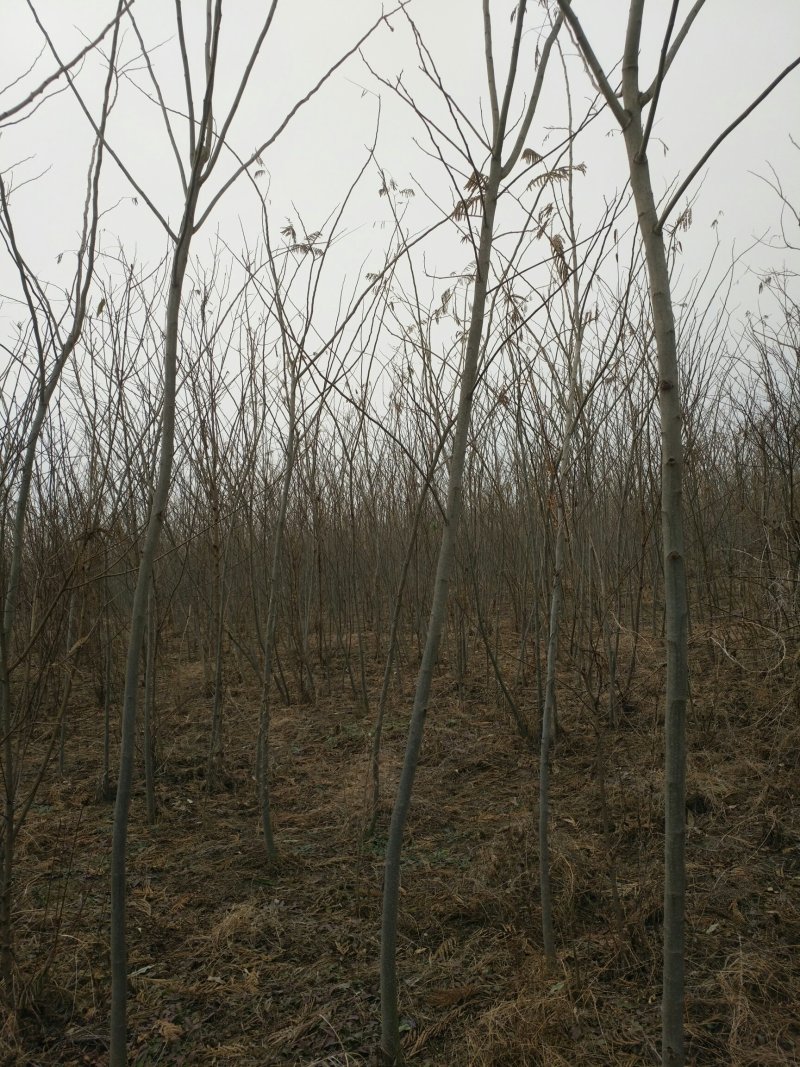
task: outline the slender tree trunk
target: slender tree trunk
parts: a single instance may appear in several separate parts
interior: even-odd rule
[[[150,826],[156,822],[155,775],[155,714],[156,668],[158,629],[155,583],[151,581],[149,597],[146,643],[143,721],[143,754],[147,821]]]
[[[58,763],[59,775],[63,777],[65,773],[66,721],[66,706],[71,692],[73,673],[69,659],[69,654],[75,640],[75,605],[76,593],[74,589],[70,593],[69,601],[65,656],[65,664],[67,669],[62,696],[62,702],[64,706],[64,712],[61,716],[59,735],[59,758]]]
[[[438,561],[428,631],[419,672],[404,761],[392,815],[386,853],[381,942],[381,987],[382,1053],[386,1062],[393,1065],[400,1060],[396,950],[402,843],[420,751],[432,680],[444,625],[456,540],[462,509],[463,479],[467,442],[481,341],[493,236],[494,219],[502,168],[498,153],[492,160],[486,187],[471,319],[460,389],[459,406],[450,464],[446,515]]]
[[[443,632],[456,543],[463,505],[463,480],[474,393],[477,382],[494,233],[494,222],[501,180],[510,172],[519,157],[537,105],[549,56],[563,20],[557,17],[542,49],[531,95],[515,143],[505,164],[502,159],[512,92],[515,80],[526,7],[525,0],[517,4],[515,32],[502,102],[498,97],[494,73],[488,0],[483,5],[487,68],[492,110],[492,142],[488,176],[483,180],[476,176],[483,204],[470,321],[459,388],[459,401],[449,467],[448,491],[427,634],[418,675],[405,755],[392,815],[386,851],[381,938],[380,976],[381,988],[381,1050],[385,1063],[398,1064],[402,1057],[399,1032],[396,952],[402,845],[421,746],[432,681]]]
[[[256,766],[257,789],[267,861],[271,865],[277,861],[277,850],[273,833],[271,817],[271,789],[269,764],[270,748],[272,661],[277,621],[279,576],[290,490],[295,461],[297,432],[296,417],[297,368],[293,368],[289,399],[289,420],[285,464],[278,515],[274,533],[267,618],[264,639],[264,655]]]
[[[113,652],[109,614],[109,606],[106,604],[105,623],[103,701],[103,761],[101,783],[101,798],[107,801],[110,797],[110,737],[111,693]]]
[[[568,230],[571,247],[571,335],[567,352],[567,395],[562,445],[556,474],[557,528],[554,557],[544,701],[541,729],[539,796],[539,864],[543,943],[548,962],[555,962],[555,940],[553,920],[549,854],[550,750],[557,729],[556,680],[559,638],[563,601],[563,574],[567,536],[566,484],[571,464],[573,439],[578,409],[581,371],[582,327],[572,185],[572,147],[570,142],[568,190]],[[572,125],[570,104],[570,133]]]
[[[414,554],[420,522],[428,491],[428,483],[422,487],[415,511],[410,535],[392,610],[388,647],[372,742],[370,765],[372,788],[367,825],[363,835],[366,839],[374,832],[380,801],[380,757],[383,729],[392,674],[398,645],[398,635],[407,578]],[[433,474],[429,469],[429,480]]]
[[[164,351],[164,386],[159,465],[133,600],[123,699],[120,760],[113,826],[111,870],[111,921],[110,932],[112,995],[110,1025],[110,1067],[125,1067],[127,1060],[126,1044],[127,1026],[126,867],[127,838],[133,774],[140,660],[147,619],[148,598],[154,562],[168,503],[174,449],[178,335],[181,299],[192,236],[199,185],[199,147],[189,193],[173,258],[166,315]]]
[[[551,962],[555,960],[555,942],[553,925],[549,853],[549,772],[550,752],[556,729],[556,674],[558,662],[558,649],[563,599],[563,575],[566,541],[566,515],[563,500],[564,482],[570,462],[571,442],[575,416],[578,354],[577,350],[571,353],[570,381],[568,405],[562,450],[558,468],[558,481],[557,530],[554,558],[544,699],[541,729],[539,796],[539,859],[543,941],[546,957]]]
[[[640,154],[643,137],[638,80],[638,57],[642,0],[633,0],[623,70],[623,103],[631,119],[624,130],[633,193],[646,257],[653,313],[659,373],[658,389],[662,443],[661,472],[661,498],[665,603],[665,629],[667,658],[665,716],[665,857],[662,1028],[662,1060],[665,1067],[683,1067],[685,1057],[683,1028],[685,951],[685,777],[686,753],[685,728],[688,693],[688,616],[682,504],[683,452],[680,378],[668,265],[663,234],[657,229],[658,219],[647,157]]]

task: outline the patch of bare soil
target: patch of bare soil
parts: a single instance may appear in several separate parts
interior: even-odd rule
[[[565,680],[553,766],[552,850],[559,960],[554,970],[545,966],[539,929],[536,816],[538,763],[512,729],[492,685],[473,677],[459,691],[443,668],[432,702],[405,850],[399,945],[402,1024],[407,1058],[422,1066],[639,1065],[658,1062],[660,979],[662,816],[661,676],[655,647],[646,659],[614,729],[597,726]],[[252,773],[258,694],[244,683],[231,688],[227,707],[225,780],[209,797],[204,776],[210,710],[198,665],[171,663],[160,684],[158,823],[148,828],[140,793],[132,811],[129,874],[130,1063],[141,1065],[373,1065],[379,1038],[378,959],[383,851],[391,801],[404,745],[408,693],[396,693],[384,751],[384,796],[376,836],[362,844],[371,715],[336,691],[316,705],[276,709],[273,735],[275,832],[282,858],[274,871],[265,866]],[[754,676],[701,643],[696,651],[690,735],[688,827],[687,1007],[690,1063],[751,1066],[800,1063],[800,819],[797,784],[800,767],[800,715],[795,678]],[[0,1046],[5,1065],[98,1065],[107,1063],[109,860],[112,809],[96,800],[101,720],[88,698],[71,719],[65,777],[44,786],[18,842],[18,959],[24,1010],[15,1026],[7,1019]],[[377,693],[381,663],[371,679]]]

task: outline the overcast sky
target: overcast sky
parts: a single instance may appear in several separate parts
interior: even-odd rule
[[[308,230],[316,230],[345,194],[375,135],[379,97],[381,106],[376,159],[399,183],[418,192],[407,218],[409,229],[423,228],[454,203],[451,182],[441,165],[431,158],[431,144],[419,119],[374,77],[358,54],[352,57],[264,154],[262,183],[276,227],[300,214]],[[695,163],[712,140],[800,51],[800,5],[794,0],[708,0],[669,76],[658,113],[650,156],[658,193]],[[800,142],[800,74],[797,70],[721,148],[695,186],[694,227],[684,240],[687,271],[701,271],[718,234],[724,259],[775,229],[780,218],[778,200],[761,179],[773,166],[796,204],[800,204],[800,153],[790,144],[790,135]],[[75,247],[92,133],[71,92],[65,91],[45,101],[35,113],[1,131],[0,166],[16,185],[37,178],[15,195],[13,207],[23,249],[41,276],[58,280],[57,255]],[[232,148],[243,157],[272,135],[288,111],[382,13],[377,0],[283,0],[229,139]],[[126,66],[108,138],[160,211],[175,223],[182,202],[178,175],[131,28],[126,24],[121,54]],[[487,114],[480,0],[411,0],[408,6],[450,96],[477,127]],[[8,87],[0,98],[0,111],[12,106],[55,66],[25,0],[3,0],[0,64]],[[104,173],[105,243],[119,238],[131,258],[154,262],[167,248],[163,232],[110,160]],[[623,188],[627,171],[622,139],[607,113],[579,140],[575,157],[588,165],[580,190],[584,228],[593,225],[603,199]],[[363,52],[374,71],[390,82],[401,74],[422,108],[447,123],[446,111],[421,75],[410,26],[399,14],[372,35]],[[167,0],[136,0],[134,7],[168,106],[183,114],[185,103],[172,3]],[[35,7],[63,59],[71,56],[111,18],[116,5],[108,0],[36,0]],[[236,86],[267,4],[225,0],[217,119]],[[376,165],[366,175],[347,220],[353,268],[369,260],[371,245],[380,259],[382,205]],[[258,236],[258,201],[247,181],[241,179],[215,212],[196,248],[199,255],[218,231],[234,247]],[[627,5],[623,0],[575,0],[575,7],[607,71],[613,69],[622,53]],[[528,144],[541,152],[558,142],[565,119],[563,75],[554,62]],[[642,55],[643,83],[652,78],[669,7],[668,0],[651,0],[646,4]],[[518,114],[533,79],[533,57],[546,12],[531,3],[515,106]],[[498,77],[505,76],[513,3],[492,2]],[[594,93],[565,33],[574,114],[581,118]],[[200,83],[205,4],[184,2],[189,45],[196,59],[196,83]],[[97,56],[85,62],[77,82],[96,115],[103,76]],[[753,277],[743,281],[736,302],[745,307],[758,287]],[[749,258],[755,268],[774,266],[777,254],[762,250]],[[7,297],[0,312],[5,322],[14,316]],[[8,296],[7,268],[2,268],[2,289]],[[453,150],[444,149],[448,162],[459,163]],[[450,255],[436,244],[430,255]],[[436,264],[443,273],[459,265]]]

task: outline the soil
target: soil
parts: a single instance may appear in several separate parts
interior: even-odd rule
[[[662,650],[643,647],[640,668],[611,728],[607,706],[593,711],[570,673],[560,679],[560,730],[552,760],[552,858],[559,960],[548,968],[541,949],[536,822],[537,755],[521,740],[481,662],[460,687],[444,665],[435,686],[405,848],[398,961],[405,1056],[418,1066],[639,1065],[659,1062],[662,817]],[[375,1065],[379,1035],[378,959],[383,854],[414,680],[411,670],[395,686],[383,754],[383,793],[376,833],[364,842],[369,742],[383,661],[370,664],[373,710],[365,711],[335,670],[313,705],[278,706],[273,723],[273,808],[280,863],[268,870],[260,837],[253,770],[258,695],[256,678],[230,681],[226,694],[225,775],[211,796],[205,778],[210,708],[201,666],[173,656],[162,664],[159,684],[158,821],[148,827],[140,782],[134,802],[129,843],[129,1063],[140,1065]],[[800,817],[797,785],[800,766],[800,712],[794,667],[765,675],[718,654],[712,643],[694,634],[688,789],[687,1037],[690,1064],[763,1065],[800,1063]],[[96,796],[102,752],[100,709],[79,686],[70,720],[64,776],[51,769],[18,840],[16,884],[17,950],[21,1011],[1,1032],[0,1061],[6,1065],[107,1064],[109,861],[113,804]],[[521,707],[536,707],[531,687],[521,693]]]

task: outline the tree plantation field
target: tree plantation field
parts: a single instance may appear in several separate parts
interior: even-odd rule
[[[565,670],[560,733],[553,753],[553,878],[559,963],[546,968],[541,951],[535,823],[537,760],[512,728],[483,648],[472,646],[461,686],[446,656],[437,675],[409,827],[399,937],[403,1042],[410,1062],[422,1064],[642,1064],[656,1061],[661,900],[657,863],[663,837],[660,647],[648,634],[636,678],[613,730],[582,696],[582,681]],[[373,837],[363,839],[372,719],[351,689],[341,654],[333,658],[314,704],[292,703],[275,709],[273,802],[280,859],[272,872],[265,869],[251,772],[259,689],[249,671],[231,670],[224,778],[210,796],[205,773],[209,707],[201,663],[170,640],[157,670],[157,824],[147,827],[141,782],[135,793],[130,851],[130,992],[131,1064],[370,1064],[378,1041],[377,939],[386,826],[401,753],[413,673],[406,665],[394,681],[384,749],[386,795]],[[798,941],[800,937],[800,831],[796,785],[800,749],[795,668],[768,678],[748,674],[722,654],[700,626],[691,640],[697,670],[689,728],[687,1008],[688,1062],[700,1064],[791,1064],[800,1056]],[[62,774],[51,774],[19,842],[19,964],[29,976],[17,1039],[3,1038],[7,1064],[104,1064],[106,1057],[109,804],[95,794],[102,758],[97,700],[85,681],[75,687]],[[376,698],[382,667],[371,649],[366,665],[369,695]],[[503,626],[498,655],[511,658],[519,637]]]
[[[406,0],[248,4],[146,0],[8,0],[0,17],[0,622],[0,1063],[19,1065],[279,1064],[384,1067],[787,1065],[800,1062],[800,801],[800,308],[796,133],[785,100],[799,69],[797,5],[771,0],[769,24],[747,0],[729,0],[724,15],[676,0],[520,0]]]

